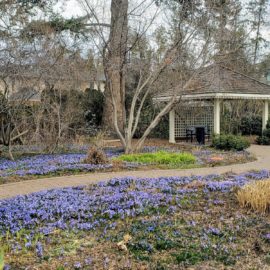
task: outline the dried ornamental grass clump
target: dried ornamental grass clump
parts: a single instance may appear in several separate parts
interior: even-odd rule
[[[270,179],[266,180],[263,180],[254,182],[247,184],[240,189],[237,194],[237,198],[239,202],[242,207],[247,207],[260,212],[264,213],[269,212],[270,208]]]
[[[108,159],[104,151],[97,147],[94,146],[89,148],[86,159],[83,162],[85,163],[97,165],[107,164],[108,163]]]

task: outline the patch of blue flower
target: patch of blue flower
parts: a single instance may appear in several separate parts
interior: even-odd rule
[[[54,155],[38,155],[26,157],[21,158],[15,161],[4,159],[0,159],[0,177],[16,176],[37,175],[44,175],[61,171],[86,171],[88,172],[96,170],[107,169],[111,168],[113,166],[110,164],[100,165],[88,164],[82,163],[86,156],[86,154],[58,154]]]
[[[204,187],[201,191],[206,193],[217,191],[226,192],[230,191],[232,187],[242,186],[252,180],[256,180],[269,178],[269,171],[264,170],[238,175],[230,175],[220,176],[214,175],[202,176],[180,177],[140,178],[116,178],[87,187],[78,187],[55,189],[12,198],[0,201],[0,233],[4,235],[8,232],[14,234],[23,229],[31,231],[32,234],[39,233],[46,235],[50,234],[54,229],[71,230],[94,230],[99,227],[108,228],[114,228],[118,219],[123,219],[127,217],[134,217],[150,211],[157,211],[167,207],[167,211],[175,211],[169,206],[181,207],[181,200],[186,194],[199,191],[196,187],[192,188],[184,188],[185,185],[195,181],[204,182]],[[37,252],[41,253],[40,247],[37,247]]]

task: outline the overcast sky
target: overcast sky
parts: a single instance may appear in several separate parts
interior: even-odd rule
[[[76,17],[82,15],[82,10],[80,6],[76,0],[66,0],[64,4],[58,4],[57,7],[60,8],[61,6],[61,10],[63,11],[64,16],[69,17]]]
[[[81,16],[83,13],[82,8],[78,2],[77,0],[65,0],[64,3],[65,4],[61,4],[57,5],[59,9],[61,5],[61,9],[63,13],[65,17],[74,17]],[[266,35],[270,38],[270,25],[268,25],[267,29],[264,30]],[[270,1],[268,0],[268,8],[267,8],[269,15],[269,19],[268,17],[269,22],[267,23],[270,23]],[[105,2],[108,2],[108,9],[110,5],[110,0],[106,0]],[[242,2],[246,3],[250,1],[251,0],[242,0]],[[102,0],[98,0],[101,2],[102,2]]]
[[[83,11],[82,7],[78,2],[78,0],[64,0],[62,4],[57,5],[57,9],[59,10],[60,9],[62,14],[66,17],[73,17],[82,16],[84,12]],[[268,25],[264,28],[262,32],[263,34],[263,38],[267,40],[269,44],[270,42],[270,0],[266,0],[268,1],[268,6],[267,10],[269,15],[268,18],[266,15],[266,19],[268,20]],[[110,4],[110,0],[91,0],[91,4],[97,1],[96,4],[104,5],[104,3],[108,3],[108,10],[109,12]],[[152,13],[154,8],[153,5],[149,10],[148,12],[151,16],[151,11]],[[251,0],[242,0],[243,3],[247,3]],[[156,23],[162,24],[162,18],[161,20]],[[137,0],[133,1],[138,3],[138,1]],[[146,15],[148,14],[144,14],[144,16]]]

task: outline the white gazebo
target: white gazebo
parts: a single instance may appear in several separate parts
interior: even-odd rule
[[[177,138],[184,137],[185,131],[188,126],[196,125],[207,126],[211,134],[220,134],[221,101],[232,100],[258,100],[262,101],[263,106],[262,110],[263,114],[262,121],[262,129],[265,129],[269,116],[270,85],[265,84],[257,80],[226,67],[219,64],[214,64],[203,69],[191,80],[179,97],[181,100],[181,106],[170,111],[169,122],[169,140],[171,143],[175,143]],[[165,102],[171,99],[170,93],[165,93],[155,98],[160,102]]]

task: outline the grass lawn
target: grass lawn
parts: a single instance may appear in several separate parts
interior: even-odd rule
[[[253,211],[241,208],[236,198],[236,191],[242,186],[253,181],[270,178],[268,170],[237,175],[232,174],[184,177],[165,177],[153,179],[135,179],[131,178],[115,179],[87,187],[67,188],[41,192],[0,201],[0,245],[4,252],[5,263],[12,269],[109,269],[222,269],[270,269],[270,220],[268,214],[260,214]]]
[[[184,167],[190,165],[194,165],[196,162],[196,158],[193,154],[185,152],[181,152],[179,153],[175,152],[157,151],[159,152],[147,153],[142,153],[134,154],[122,155],[115,159],[128,162],[133,162],[143,164],[168,165],[166,166],[175,167]]]

